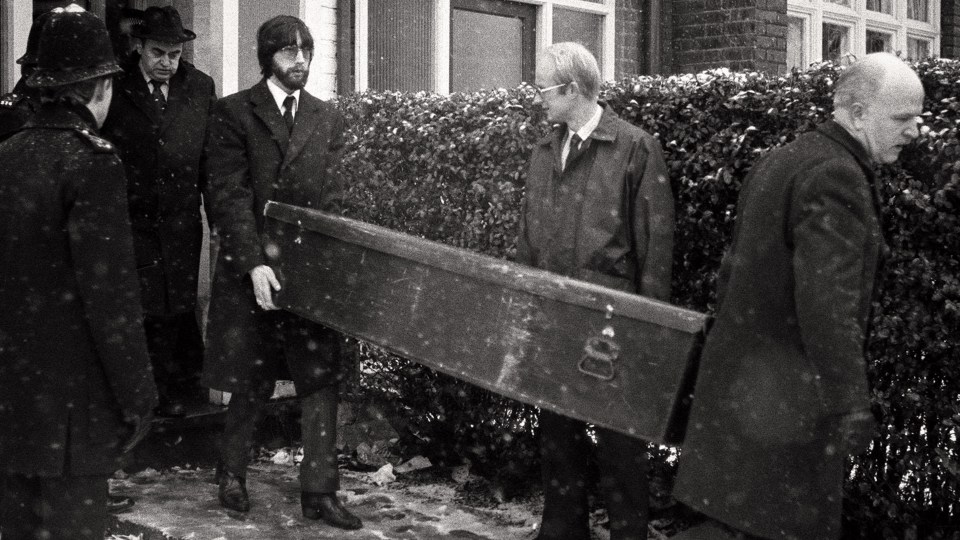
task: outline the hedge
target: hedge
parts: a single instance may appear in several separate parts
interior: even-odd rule
[[[868,345],[869,373],[881,429],[869,453],[851,459],[844,512],[848,538],[960,538],[960,459],[957,440],[960,411],[960,151],[957,128],[960,118],[960,64],[940,59],[915,64],[927,93],[922,136],[903,152],[901,163],[879,169],[884,199],[884,232],[892,252],[881,273]],[[338,102],[351,127],[344,165],[350,188],[345,203],[346,215],[448,244],[508,259],[514,254],[526,167],[533,143],[548,129],[543,116],[533,105],[531,87],[449,95],[370,92],[345,96]],[[830,117],[833,84],[841,68],[827,63],[783,76],[713,70],[694,75],[631,78],[605,87],[601,97],[623,118],[654,134],[663,145],[676,201],[673,303],[705,312],[714,310],[716,273],[724,250],[730,245],[737,196],[742,180],[758,157]],[[388,400],[409,420],[408,438],[452,461],[467,459],[488,470],[528,470],[536,464],[535,409],[493,395],[365,346],[362,355],[364,374],[356,384],[366,395]],[[661,450],[655,469],[673,470]]]

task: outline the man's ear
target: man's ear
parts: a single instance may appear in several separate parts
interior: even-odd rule
[[[863,129],[866,115],[866,109],[865,105],[859,102],[854,102],[848,109],[850,120],[853,127],[858,131]]]
[[[572,94],[581,94],[581,89],[576,81],[570,81],[564,89],[565,93]]]

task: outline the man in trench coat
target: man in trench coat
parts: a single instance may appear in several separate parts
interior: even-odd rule
[[[335,446],[341,337],[334,331],[275,307],[272,295],[282,284],[272,267],[278,250],[266,243],[264,207],[268,199],[321,210],[334,210],[344,187],[336,170],[344,143],[344,120],[334,107],[304,91],[313,52],[313,39],[306,25],[296,17],[278,16],[264,23],[258,31],[258,57],[264,78],[256,86],[219,100],[213,112],[205,157],[209,174],[208,195],[211,220],[221,239],[212,292],[203,382],[212,388],[232,392],[223,435],[219,473],[219,496],[222,506],[245,513],[250,505],[245,483],[248,455],[257,418],[272,392],[279,370],[285,366],[292,376],[301,403],[304,456],[300,471],[303,516],[346,529],[358,529],[363,525],[338,500],[339,481]]]
[[[537,102],[556,127],[535,145],[527,178],[522,227],[518,243],[517,262],[597,284],[666,301],[670,296],[674,218],[674,202],[660,146],[651,135],[617,117],[615,113],[597,103],[601,76],[594,56],[576,43],[558,43],[543,50],[536,65]],[[539,416],[543,483],[545,498],[542,522],[538,539],[586,540],[590,539],[587,477],[590,449],[585,423],[541,409]],[[598,426],[596,433],[601,488],[608,508],[611,540],[647,539],[648,482],[646,442]]]
[[[184,43],[195,38],[195,33],[184,29],[178,12],[172,7],[149,7],[144,14],[144,22],[133,29],[133,37],[137,42],[137,54],[115,82],[115,94],[102,134],[117,146],[126,172],[128,198],[145,321],[144,325],[161,402],[159,413],[166,416],[184,415],[184,403],[199,399],[199,377],[202,361],[202,343],[196,311],[198,279],[203,233],[201,213],[201,157],[209,114],[216,99],[213,79],[180,58]]]
[[[901,148],[917,136],[924,95],[920,80],[909,67],[891,54],[870,54],[846,70],[836,82],[833,119],[760,160],[745,181],[740,195],[734,240],[721,268],[717,318],[706,340],[675,489],[676,498],[711,518],[705,524],[676,536],[685,540],[735,537],[817,540],[840,537],[844,456],[865,449],[874,432],[865,368],[864,351],[876,273],[885,244],[881,235],[879,194],[872,166],[897,160]]]
[[[124,438],[129,446],[145,434],[157,398],[145,342],[126,199],[125,173],[112,144],[98,136],[112,97],[111,75],[119,70],[102,20],[74,6],[51,16],[40,39],[39,64],[27,83],[42,89],[46,102],[25,126],[0,146],[0,357],[0,535],[4,540],[104,538],[108,479],[117,468]]]

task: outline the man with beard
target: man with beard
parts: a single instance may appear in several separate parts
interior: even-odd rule
[[[200,398],[199,377],[202,361],[202,340],[196,313],[198,282],[203,233],[201,213],[201,157],[209,113],[216,99],[213,80],[181,57],[184,44],[197,36],[183,27],[179,12],[173,6],[147,8],[142,23],[133,28],[132,35],[136,42],[136,54],[115,82],[116,91],[102,135],[116,145],[125,168],[128,184],[127,191],[144,315],[144,327],[160,397],[159,416],[177,417],[185,415],[185,403],[195,402]]]
[[[332,330],[277,308],[271,295],[282,287],[271,265],[277,252],[265,243],[264,205],[269,200],[325,210],[333,210],[344,187],[335,171],[344,143],[344,120],[335,108],[304,91],[313,54],[313,39],[305,23],[292,16],[278,16],[264,23],[258,31],[258,58],[264,79],[251,88],[221,99],[213,110],[205,153],[208,183],[209,217],[221,240],[212,292],[203,383],[212,388],[232,392],[224,429],[218,473],[219,501],[228,509],[246,513],[250,506],[245,480],[249,449],[257,420],[274,387],[279,369],[286,367],[292,375],[301,404],[304,457],[300,470],[302,515],[345,529],[361,529],[361,521],[347,510],[338,499],[339,481],[335,443],[336,437],[341,338]]]

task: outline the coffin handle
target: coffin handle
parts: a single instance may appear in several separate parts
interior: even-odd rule
[[[620,347],[612,338],[604,336],[595,336],[587,339],[584,348],[584,353],[578,364],[578,370],[582,373],[604,381],[612,381],[616,374],[614,362],[619,358]]]

